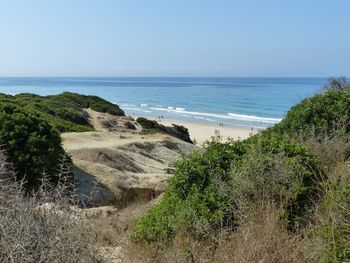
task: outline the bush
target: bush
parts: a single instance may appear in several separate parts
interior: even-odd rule
[[[323,94],[318,94],[310,98],[305,99],[300,103],[292,107],[288,112],[285,118],[278,124],[272,128],[273,131],[282,134],[287,134],[295,137],[300,136],[305,137],[316,136],[319,134],[330,132],[335,130],[340,121],[346,124],[346,131],[350,132],[350,93],[337,90],[331,90]]]
[[[54,175],[57,174],[61,158],[66,155],[61,145],[61,141],[59,133],[46,121],[42,119],[33,113],[25,111],[17,107],[10,105],[2,105],[0,108],[0,145],[2,145],[8,156],[9,160],[13,163],[18,179],[25,178],[27,190],[38,187],[41,179],[45,173],[51,175],[50,180],[54,183],[56,180]]]
[[[140,117],[136,119],[136,122],[141,125],[144,130],[164,131],[165,129],[166,128],[162,125],[158,124],[158,122],[151,120],[148,119],[143,117]]]
[[[168,127],[158,123],[158,122],[153,120],[149,120],[143,117],[139,117],[136,121],[137,123],[141,125],[141,126],[145,132],[159,132],[168,134],[177,138],[184,141],[192,144],[193,143],[189,135],[188,129],[183,126],[174,124],[172,124],[172,127]]]
[[[191,143],[193,143],[191,139],[190,140],[189,132],[187,128],[181,125],[172,124],[171,130],[172,129],[176,135],[175,137],[176,137],[184,141]]]
[[[231,183],[232,179],[229,171],[231,167],[243,154],[245,150],[243,143],[239,142],[224,144],[216,141],[207,144],[206,149],[204,153],[196,152],[189,156],[177,162],[175,174],[169,181],[169,185],[164,197],[160,203],[150,210],[150,212],[142,217],[136,226],[132,238],[135,241],[144,241],[149,242],[163,240],[171,240],[178,231],[188,231],[196,235],[201,235],[207,231],[211,232],[221,226],[226,226],[233,222],[234,215],[235,201],[229,193],[232,188]]]
[[[128,129],[135,130],[136,130],[136,126],[130,121],[128,121],[124,123],[124,127]]]
[[[241,159],[238,164],[233,167],[232,172],[233,183],[236,199],[243,203],[243,207],[249,207],[261,201],[271,202],[281,209],[281,215],[284,220],[287,227],[295,230],[306,225],[311,214],[313,206],[320,196],[320,184],[324,178],[324,175],[318,160],[311,150],[305,145],[298,143],[291,139],[284,138],[279,136],[262,134],[251,138],[249,148],[246,154]]]

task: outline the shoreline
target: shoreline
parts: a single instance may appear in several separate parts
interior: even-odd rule
[[[236,140],[241,139],[245,139],[253,135],[258,133],[262,129],[243,127],[236,127],[228,125],[212,124],[196,122],[191,122],[183,120],[170,119],[162,118],[149,118],[157,121],[157,122],[166,126],[171,126],[172,124],[181,125],[185,127],[189,130],[190,138],[198,144],[202,144],[207,140],[216,135],[220,135],[225,142],[229,138]]]

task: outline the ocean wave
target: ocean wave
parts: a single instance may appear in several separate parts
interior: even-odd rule
[[[260,116],[247,115],[232,113],[228,113],[227,115],[221,114],[208,113],[202,112],[198,112],[182,110],[178,110],[177,108],[171,107],[165,108],[151,107],[152,110],[162,111],[174,113],[178,113],[192,115],[201,116],[212,117],[222,119],[241,120],[239,121],[256,122],[274,124],[279,122],[283,119],[278,118],[258,117]]]
[[[149,106],[147,105],[149,104],[140,104],[140,106],[145,107]]]
[[[151,113],[153,111],[141,109],[136,107],[123,107],[123,110],[130,111],[135,111],[147,113]]]
[[[198,119],[207,121],[211,122],[215,122],[216,121],[212,119],[199,116],[194,116],[195,119]]]
[[[176,107],[176,110],[181,111],[185,111],[187,109],[183,108]]]
[[[251,115],[246,115],[240,114],[230,113],[227,115],[234,117],[236,119],[240,120],[253,121],[262,122],[273,123],[277,123],[281,121],[283,119],[279,118],[274,118],[262,117]]]

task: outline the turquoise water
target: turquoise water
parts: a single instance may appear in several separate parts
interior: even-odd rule
[[[161,116],[165,118],[212,123],[222,123],[234,126],[265,127],[270,126],[280,121],[291,106],[312,95],[319,90],[321,86],[325,84],[326,80],[322,78],[78,78],[0,78],[0,92],[11,94],[27,92],[42,95],[56,94],[65,91],[69,91],[89,95],[96,95],[117,104],[130,115],[153,117]]]

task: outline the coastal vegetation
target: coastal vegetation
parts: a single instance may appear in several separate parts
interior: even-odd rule
[[[85,262],[103,262],[96,247],[96,242],[111,242],[121,230],[130,228],[128,245],[124,247],[131,262],[257,262],[262,259],[267,262],[348,262],[350,258],[350,133],[349,118],[350,94],[347,89],[348,83],[340,79],[331,79],[324,91],[302,101],[291,109],[280,123],[244,140],[224,140],[218,135],[205,142],[202,147],[180,158],[172,168],[165,192],[161,197],[153,188],[136,193],[136,188],[143,186],[136,174],[131,175],[138,182],[137,187],[124,192],[125,205],[135,201],[126,212],[118,211],[117,216],[129,221],[127,225],[117,226],[110,222],[118,219],[109,213],[99,222],[85,218],[85,213],[76,212],[71,206],[77,203],[75,194],[67,183],[71,177],[71,159],[62,148],[59,132],[69,128],[86,131],[93,128],[87,120],[84,109],[88,108],[118,116],[125,115],[117,106],[98,98],[69,93],[53,96],[42,97],[30,94],[22,94],[15,96],[1,95],[0,118],[0,143],[2,147],[0,158],[0,260],[7,262],[65,261],[74,263],[78,257]],[[139,118],[133,123],[122,123],[134,137],[137,129],[143,140],[146,133],[159,133],[165,141],[154,143],[150,140],[122,145],[116,153],[114,148],[72,152],[84,165],[95,160],[98,164],[98,173],[107,168],[109,174],[118,175],[124,171],[126,183],[117,190],[125,190],[131,181],[126,174],[141,172],[143,178],[147,165],[144,160],[159,164],[164,162],[162,156],[168,152],[181,157],[177,138],[170,141],[166,134],[191,143],[188,131],[185,127],[175,125],[168,127],[144,118]],[[131,227],[130,209],[136,209],[136,199],[148,201],[157,196],[157,200],[148,203],[150,208],[132,212],[142,214]],[[133,159],[142,152],[142,167],[134,166]],[[17,178],[13,184],[4,184],[3,178]],[[193,145],[181,141],[183,148]],[[65,129],[58,129],[63,120]],[[111,184],[118,183],[112,180],[116,176],[110,176]],[[121,140],[128,137],[116,135]],[[124,156],[127,151],[131,156]],[[80,176],[84,173],[78,169]]]
[[[350,151],[349,134],[349,116],[350,96],[346,89],[336,88],[335,80],[331,79],[326,91],[304,100],[289,111],[283,121],[275,126],[245,140],[222,142],[218,137],[208,141],[204,146],[204,151],[198,151],[189,156],[183,158],[177,162],[174,175],[170,180],[163,199],[138,220],[130,237],[133,242],[146,248],[146,256],[152,259],[167,258],[171,261],[177,262],[172,255],[176,255],[186,262],[200,262],[207,260],[215,262],[255,262],[263,258],[268,262],[347,262],[350,258],[350,212],[349,155]],[[272,240],[270,235],[274,235],[276,239]],[[342,83],[341,87],[349,85]]]
[[[305,99],[300,103],[292,107],[283,120],[278,124],[272,128],[273,132],[277,132],[280,134],[287,134],[294,137],[313,137],[322,134],[331,134],[336,130],[340,130],[340,128],[344,128],[346,133],[350,132],[350,111],[349,113],[350,105],[350,93],[337,89],[332,89],[323,94],[318,94],[310,98]]]
[[[60,132],[81,132],[94,130],[88,120],[88,116],[84,109],[89,108],[98,112],[108,113],[117,116],[125,116],[124,112],[116,105],[96,96],[87,96],[69,92],[65,92],[61,94],[46,96],[41,96],[33,94],[24,93],[13,96],[5,94],[0,94],[0,103],[15,105],[22,108],[26,111],[34,111],[47,121]]]

